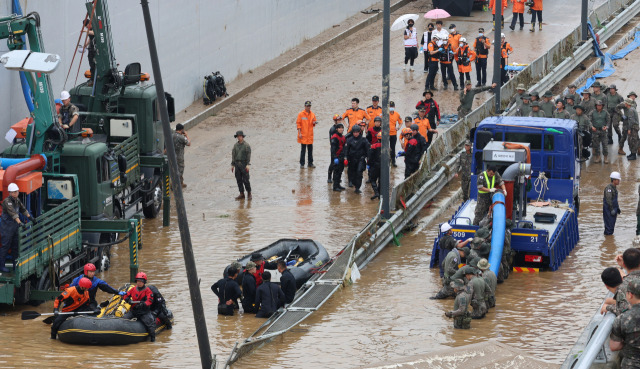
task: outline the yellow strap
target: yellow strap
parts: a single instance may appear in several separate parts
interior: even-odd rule
[[[495,181],[495,174],[492,178],[491,183],[489,181],[486,171],[483,172],[488,188],[490,189],[494,187]],[[482,194],[489,193],[488,191],[483,191],[479,190],[478,193]]]

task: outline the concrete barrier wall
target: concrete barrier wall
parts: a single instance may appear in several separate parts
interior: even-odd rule
[[[166,90],[175,96],[177,110],[186,107],[201,97],[203,76],[219,69],[228,81],[263,64],[327,29],[380,1],[378,0],[185,0],[180,1],[150,0],[150,8]],[[39,12],[42,22],[41,26],[46,52],[60,54],[63,64],[51,77],[55,96],[62,90],[86,11],[85,2],[80,0],[20,0],[24,14],[33,11]],[[108,3],[114,42],[115,56],[122,71],[129,62],[140,61],[144,71],[152,74],[140,2],[128,0],[112,0]],[[0,68],[0,107],[4,113],[0,117],[0,134],[4,135],[10,126],[28,114],[22,95],[18,74]],[[11,1],[1,0],[0,15],[11,14]],[[89,68],[85,57],[81,65],[79,83],[84,81],[83,72]],[[66,87],[70,88],[74,84],[77,67],[76,63]],[[0,39],[0,54],[8,50],[5,42]],[[0,140],[0,148],[6,147],[6,141]]]

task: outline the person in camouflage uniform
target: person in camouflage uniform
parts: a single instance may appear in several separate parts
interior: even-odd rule
[[[615,259],[619,266],[628,273],[622,278],[622,284],[617,288],[624,297],[628,286],[631,281],[636,281],[640,282],[640,250],[635,248],[630,248],[625,250],[623,254],[617,255]]]
[[[471,141],[467,140],[464,145],[465,152],[461,154],[458,167],[457,174],[456,174],[460,179],[461,187],[463,198],[463,202],[469,199],[470,184],[471,168],[472,158]]]
[[[602,152],[604,156],[604,163],[608,164],[607,128],[610,122],[610,117],[608,113],[604,108],[604,103],[600,100],[596,100],[596,109],[591,111],[589,115],[589,118],[591,122],[592,136],[592,144],[594,159],[594,163],[600,163],[601,159],[600,154],[600,148],[602,148]]]
[[[460,103],[459,107],[457,108],[458,114],[459,119],[463,118],[471,112],[474,100],[475,95],[482,92],[495,88],[498,84],[494,83],[490,86],[484,86],[472,88],[472,82],[469,80],[467,80],[465,86],[460,93],[459,99]]]
[[[539,117],[543,118],[547,117],[544,111],[540,109],[540,104],[538,101],[534,101],[530,103],[531,110],[528,116],[531,117]]]
[[[552,114],[553,119],[554,118],[561,119],[570,119],[570,114],[569,112],[565,110],[565,106],[564,101],[558,99],[554,110]]]
[[[566,95],[565,96],[565,100],[572,98],[574,102],[574,104],[579,104],[581,101],[580,93],[579,95],[576,90],[577,86],[574,84],[570,84],[568,87],[568,91]]]
[[[638,118],[638,114],[636,110],[632,105],[636,103],[628,98],[619,106],[624,107],[623,124],[623,138],[626,134],[628,138],[629,147],[631,152],[627,157],[628,160],[636,160],[636,155],[639,148],[639,141],[638,132],[640,128]],[[620,150],[622,150],[622,145],[620,145]],[[621,154],[626,154],[623,150]]]
[[[481,173],[477,176],[477,188],[478,190],[477,201],[473,223],[474,225],[478,225],[481,220],[486,216],[491,205],[491,196],[496,191],[496,187],[501,187],[505,197],[507,196],[505,185],[501,177],[497,172],[497,168],[494,166],[488,166],[486,170]]]
[[[564,101],[565,109],[569,114],[570,116],[574,114],[575,112],[575,106],[576,104],[573,96],[567,96]]]
[[[459,265],[462,261],[462,258],[468,258],[470,249],[466,247],[455,249],[455,252],[449,252],[446,257],[444,261],[444,276],[442,281],[443,285],[442,289],[434,296],[430,297],[430,299],[445,299],[449,297],[453,297],[456,295],[451,287],[452,277],[459,269]]]
[[[503,247],[503,252],[501,261],[501,265],[498,273],[497,280],[498,283],[502,283],[506,279],[508,279],[511,269],[513,263],[513,259],[515,252],[512,251],[511,244],[511,230],[513,226],[513,222],[509,219],[507,219],[505,225],[505,235]]]
[[[182,124],[178,123],[172,136],[173,140],[176,157],[181,184],[183,188],[188,186],[184,182],[183,176],[185,167],[184,154],[185,147],[191,145],[191,143],[184,127]]]
[[[482,227],[478,229],[471,245],[471,257],[480,259],[481,258],[488,258],[490,253],[491,248],[490,241],[491,235],[491,231],[488,227]]]
[[[630,283],[626,292],[626,297],[630,304],[631,308],[615,318],[610,335],[610,347],[611,351],[621,351],[622,356],[621,369],[627,369],[640,368],[640,330],[640,281],[634,281]]]
[[[444,262],[446,258],[448,253],[452,250],[456,248],[461,248],[467,245],[473,239],[471,238],[464,241],[460,241],[456,240],[453,236],[452,226],[448,223],[443,223],[440,227],[441,236],[438,243],[439,252],[439,256],[440,278],[444,277]]]
[[[488,308],[492,308],[496,306],[496,301],[495,294],[497,287],[497,277],[495,273],[490,269],[490,264],[487,259],[483,258],[478,263],[478,267],[482,272],[482,277],[488,287],[488,292],[485,297],[485,301]]]
[[[444,312],[446,317],[454,319],[454,329],[470,329],[470,324],[472,319],[468,309],[470,302],[470,295],[466,291],[464,282],[459,279],[455,279],[450,285],[456,295],[453,311]]]
[[[585,113],[585,108],[581,105],[577,105],[573,108],[575,109],[575,113],[570,117],[570,119],[575,120],[578,124],[579,130],[584,131],[591,131],[591,122],[589,118]]]
[[[617,215],[621,213],[618,201],[618,192],[617,187],[620,183],[621,177],[619,172],[614,171],[610,175],[611,183],[605,187],[603,198],[603,213],[604,235],[612,235],[614,231]]]
[[[591,99],[592,90],[590,89],[585,89],[582,93],[583,98],[580,104],[584,107],[584,114],[588,115],[591,111],[595,110],[595,101],[592,97]]]
[[[548,90],[542,96],[543,100],[540,104],[540,109],[544,112],[546,117],[552,117],[555,109],[555,105],[553,101],[552,102],[553,96],[552,92]]]
[[[601,278],[607,289],[614,294],[613,298],[606,298],[601,310],[601,314],[608,312],[614,313],[617,316],[630,308],[629,304],[625,296],[625,291],[620,291],[619,287],[622,283],[623,280],[619,269],[612,267],[608,267],[601,274]]]
[[[487,312],[486,295],[491,291],[483,278],[477,275],[479,272],[478,268],[475,271],[467,270],[464,277],[468,280],[468,284],[473,288],[470,289],[471,293],[471,299],[470,304],[472,308],[471,317],[474,319],[481,319],[485,317]]]
[[[608,109],[607,103],[608,101],[607,96],[602,92],[602,88],[607,86],[603,86],[599,81],[597,81],[593,83],[591,87],[593,92],[592,91],[591,97],[594,101],[598,101],[599,100],[603,101],[604,106],[604,110],[607,111]]]
[[[620,124],[621,118],[620,109],[616,108],[619,104],[623,103],[624,99],[617,92],[617,88],[615,84],[611,84],[608,89],[606,106],[611,118],[610,123],[608,127],[608,144],[613,144],[612,136],[615,129],[619,142],[621,141],[621,132],[619,122]],[[619,149],[619,154],[621,150],[624,155],[624,150]]]
[[[524,95],[528,95],[524,92],[526,91],[524,84],[523,85],[522,83],[517,85],[516,90],[516,94],[513,95],[508,104],[508,106],[516,105],[513,108],[517,111],[520,107],[522,104]]]
[[[521,117],[528,117],[531,112],[531,96],[527,94],[525,94],[522,98],[522,102],[516,109],[515,115]]]
[[[627,96],[627,98],[631,99],[633,102],[633,107],[637,109],[637,105],[635,100],[637,99],[638,95],[633,91],[631,91]]]
[[[231,169],[232,173],[235,172],[235,176],[240,194],[236,198],[236,200],[240,200],[245,199],[244,189],[246,189],[249,201],[252,197],[249,173],[251,154],[251,146],[244,140],[245,136],[243,131],[237,131],[234,136],[237,140],[232,150],[232,156]]]

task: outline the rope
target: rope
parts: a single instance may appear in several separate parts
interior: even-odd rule
[[[537,178],[534,182],[534,190],[539,194],[537,199],[536,202],[540,202],[541,199],[544,199],[544,194],[548,189],[547,182],[548,184],[548,178],[546,177],[544,172],[540,172],[538,177]]]
[[[396,246],[401,246],[396,234],[393,226],[389,219],[385,222],[388,223],[391,229],[393,236],[392,240]]]

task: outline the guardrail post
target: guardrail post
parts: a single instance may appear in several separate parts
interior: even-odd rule
[[[169,226],[170,222],[170,209],[171,205],[170,198],[170,182],[169,169],[166,161],[163,166],[163,223],[163,227]]]
[[[138,241],[140,236],[139,231],[140,220],[133,218],[129,220],[128,232],[129,236],[130,265],[130,282],[135,284],[135,276],[138,272]]]

